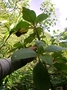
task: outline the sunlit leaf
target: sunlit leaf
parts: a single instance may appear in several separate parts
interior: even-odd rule
[[[24,7],[23,8],[23,19],[33,24],[35,23],[36,17],[36,13],[32,10],[28,9]]]
[[[38,15],[36,19],[36,23],[39,23],[48,18],[48,15],[43,13],[39,15]]]
[[[38,63],[37,64],[34,68],[33,73],[33,77],[34,83],[37,89],[38,90],[49,90],[50,84],[50,80],[48,72],[46,67],[40,62]]]
[[[17,31],[19,35],[19,33],[22,34],[27,32],[30,25],[30,24],[26,22],[21,20],[22,21],[17,22],[19,23],[13,24],[10,26],[10,33],[15,33],[16,32],[17,34]]]
[[[14,47],[18,48],[22,48],[24,46],[19,42],[18,42],[14,44]]]
[[[29,28],[30,24],[26,22],[21,20],[16,26],[15,30],[17,31],[16,34],[18,36],[22,35],[23,34],[27,33],[27,32]]]
[[[21,20],[22,21],[18,22],[15,29],[17,30],[23,28],[27,28],[31,25],[30,24],[26,22]]]

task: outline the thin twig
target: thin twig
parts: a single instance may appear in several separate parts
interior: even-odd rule
[[[0,49],[4,46],[7,40],[9,39],[10,35],[8,35],[8,36],[4,41],[2,45],[1,44]]]
[[[35,25],[34,29],[36,30],[36,34],[39,41],[40,39],[40,35],[39,37],[38,31]]]
[[[51,82],[50,81],[51,89],[51,90],[55,90]]]

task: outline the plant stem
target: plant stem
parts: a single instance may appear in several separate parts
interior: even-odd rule
[[[55,90],[51,82],[50,81],[51,89],[51,90]]]
[[[35,25],[34,28],[35,29],[38,40],[40,40],[40,35],[39,37],[38,31]]]

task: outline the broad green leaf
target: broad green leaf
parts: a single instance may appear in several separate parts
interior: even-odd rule
[[[17,30],[23,28],[21,29],[26,28],[27,28],[31,25],[30,24],[26,22],[21,20],[22,21],[18,22],[15,29]]]
[[[10,26],[10,33],[13,33],[18,31],[19,29],[21,34],[22,33],[27,32],[30,25],[30,24],[26,22],[21,20],[20,22],[19,20],[19,22],[15,24]]]
[[[15,34],[17,34],[15,35],[19,37],[20,36],[23,34],[27,33],[28,29],[29,28],[21,28],[23,29],[19,29]]]
[[[40,58],[46,63],[52,65],[53,59],[52,61],[52,56],[48,54],[44,54],[46,55],[41,56],[43,55],[40,55]]]
[[[42,44],[39,44],[37,50],[38,48],[38,54],[41,54],[42,55],[44,51],[44,46],[43,48]]]
[[[67,65],[63,63],[55,63],[54,66],[59,70],[67,70]]]
[[[22,48],[24,49],[20,49],[13,53],[12,57],[10,58],[13,60],[18,60],[23,59],[32,58],[37,56],[36,52],[32,50],[29,48]]]
[[[23,34],[27,33],[27,32],[29,28],[30,24],[26,22],[21,20],[19,23],[17,23],[15,30],[17,31],[16,34],[18,36],[19,36]]]
[[[51,45],[45,48],[45,51],[50,52],[56,52],[64,50],[67,50],[67,48],[66,48],[59,46],[55,45]]]
[[[19,36],[18,37],[22,35],[23,34],[27,33],[27,32],[29,28],[30,24],[26,22],[21,20],[16,26],[15,30],[18,32],[14,33],[17,35],[15,36]]]
[[[36,13],[32,10],[28,9],[24,7],[23,8],[23,19],[33,24],[34,26],[36,18]]]
[[[48,15],[43,13],[39,15],[38,15],[36,19],[36,23],[39,23],[48,18]]]
[[[37,48],[38,50],[38,54],[43,54],[44,50],[44,47],[43,46],[45,45],[43,41],[35,41],[35,44],[39,47]]]
[[[14,47],[19,48],[23,48],[23,45],[19,42],[18,42],[14,44]]]
[[[48,72],[46,67],[40,62],[38,63],[37,64],[34,68],[33,73],[33,77],[34,83],[37,89],[38,90],[49,90],[50,84],[50,80]]]
[[[37,41],[36,39],[35,43],[38,47],[40,45],[44,46],[46,44],[42,41]]]

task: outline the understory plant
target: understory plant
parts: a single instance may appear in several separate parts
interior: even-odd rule
[[[19,20],[14,26],[13,28],[12,25],[9,29],[7,34],[8,38],[9,38],[11,34],[15,34],[17,37],[21,37],[19,36],[23,35],[25,36],[20,39],[22,40],[20,43],[20,41],[14,44],[14,49],[12,51],[14,50],[14,52],[11,57],[11,60],[18,60],[28,58],[34,58],[37,62],[34,68],[33,69],[33,78],[34,84],[36,88],[36,90],[47,90],[51,89],[54,90],[53,84],[52,82],[54,81],[52,81],[54,78],[54,74],[55,76],[55,77],[59,75],[65,79],[66,77],[65,75],[67,74],[66,69],[67,71],[67,66],[66,62],[67,62],[65,57],[63,57],[63,52],[61,51],[66,50],[67,50],[67,48],[59,46],[59,44],[55,42],[56,41],[52,39],[51,36],[47,35],[46,34],[45,30],[44,29],[46,28],[42,28],[40,24],[41,23],[46,20],[48,19],[49,15],[48,15],[44,13],[40,14],[37,17],[35,11],[31,10],[27,8],[23,7],[22,13],[23,15],[22,14],[22,19]],[[34,51],[29,48],[31,46],[36,46],[36,51]]]

